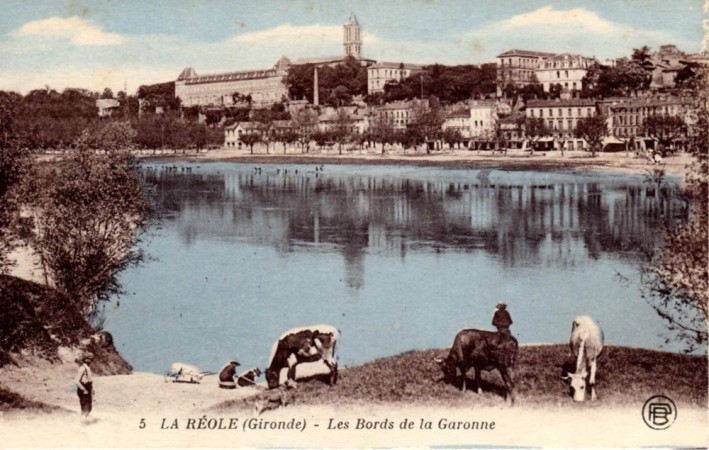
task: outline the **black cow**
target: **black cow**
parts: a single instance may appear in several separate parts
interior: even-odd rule
[[[510,403],[514,404],[514,383],[512,379],[513,371],[516,361],[518,349],[518,342],[511,334],[471,329],[466,329],[458,332],[446,358],[437,358],[436,361],[441,365],[445,379],[454,380],[458,378],[458,369],[462,378],[462,390],[466,390],[466,373],[471,368],[475,368],[475,378],[477,385],[477,392],[481,393],[480,383],[482,370],[490,370],[497,369],[501,375],[505,388],[505,400],[510,399]]]
[[[274,345],[268,367],[265,372],[267,382],[270,389],[278,387],[280,380],[280,373],[283,368],[288,368],[287,380],[295,381],[296,366],[301,363],[322,360],[329,371],[329,384],[334,385],[337,380],[337,364],[334,359],[335,346],[339,335],[338,330],[331,326],[325,325],[317,325],[308,327],[293,329],[283,334]]]

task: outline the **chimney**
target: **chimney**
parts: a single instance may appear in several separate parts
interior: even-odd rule
[[[314,69],[314,85],[313,102],[314,106],[318,106],[319,104],[319,95],[318,74],[318,70],[316,66]]]

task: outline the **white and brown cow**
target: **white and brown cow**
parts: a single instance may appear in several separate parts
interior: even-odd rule
[[[334,327],[327,325],[315,325],[306,327],[294,328],[284,333],[273,345],[268,367],[265,372],[266,380],[270,389],[280,386],[281,370],[288,368],[286,379],[292,383],[296,378],[296,366],[302,363],[322,362],[325,373],[315,373],[311,375],[324,374],[329,375],[329,384],[334,385],[337,380],[337,364],[334,358],[335,348],[340,332]]]
[[[584,401],[586,397],[587,381],[590,388],[592,402],[596,400],[595,381],[597,366],[597,359],[603,348],[604,338],[603,333],[599,326],[588,316],[578,316],[573,320],[570,341],[570,346],[573,354],[576,358],[576,366],[575,373],[567,373],[562,378],[566,380],[570,380],[570,385],[574,401]]]

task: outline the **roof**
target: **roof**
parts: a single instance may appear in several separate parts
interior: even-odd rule
[[[586,57],[582,55],[578,54],[564,53],[560,53],[562,54],[557,54],[549,58],[549,60],[558,60],[575,59],[579,59],[592,60],[595,58]]]
[[[388,62],[382,61],[374,64],[368,67],[368,71],[370,69],[384,68],[389,69],[399,69],[403,65],[403,69],[416,70],[421,70],[425,66],[418,64],[414,64],[399,62]]]
[[[347,24],[353,24],[357,26],[359,26],[360,25],[355,14],[353,13],[351,13]]]
[[[241,122],[236,122],[233,124],[225,127],[225,129],[235,129],[240,127],[245,130],[251,130],[256,129],[260,126],[260,122],[243,121]]]
[[[525,50],[513,49],[504,52],[496,56],[498,57],[519,56],[527,56],[543,58],[548,58],[557,55],[554,53],[544,52]]]
[[[479,101],[473,101],[469,106],[470,109],[490,109],[495,108],[497,102],[493,101],[481,101],[477,100]]]
[[[455,118],[460,117],[469,118],[470,116],[470,110],[468,109],[460,109],[451,112],[446,115],[446,118]]]
[[[527,103],[526,108],[540,107],[562,107],[585,106],[595,106],[596,102],[594,99],[571,98],[573,99],[556,99],[548,100],[534,99],[530,99]]]
[[[96,105],[99,109],[104,110],[110,108],[116,108],[120,106],[120,104],[118,100],[112,98],[109,98],[105,99],[97,99],[96,101]]]
[[[616,98],[615,101],[610,102],[606,105],[610,108],[641,107],[639,106],[660,106],[680,104],[681,102],[679,98],[675,97],[631,97],[629,98]]]
[[[293,64],[299,65],[310,64],[321,64],[343,62],[347,58],[341,54],[336,56],[319,57],[301,58],[297,59]]]
[[[259,79],[283,76],[281,72],[275,69],[267,69],[265,70],[244,71],[202,75],[184,79],[185,84],[195,84],[221,82],[242,80],[255,79]]]
[[[383,105],[377,108],[379,110],[392,110],[411,109],[413,105],[412,104],[411,102],[401,101],[397,101],[395,102],[391,102]]]

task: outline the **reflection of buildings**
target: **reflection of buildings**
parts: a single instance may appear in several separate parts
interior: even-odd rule
[[[148,173],[148,180],[158,184],[161,205],[172,215],[188,244],[202,235],[274,247],[278,252],[337,252],[342,254],[346,268],[345,281],[352,289],[363,286],[366,254],[403,257],[413,251],[469,252],[482,250],[496,256],[504,266],[575,265],[589,257],[595,259],[606,253],[627,254],[653,248],[660,235],[662,217],[676,217],[672,204],[640,183],[614,186],[568,179],[547,184],[491,183],[483,171],[462,181],[440,181],[359,175],[326,176],[313,173],[285,174],[274,170],[259,174],[245,171],[223,175],[176,174],[160,172]]]

